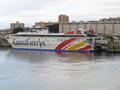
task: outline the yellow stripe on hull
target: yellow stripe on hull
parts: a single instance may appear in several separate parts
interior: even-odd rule
[[[81,47],[87,44],[85,41],[82,41],[78,43],[67,48],[67,50],[76,50],[76,49]]]

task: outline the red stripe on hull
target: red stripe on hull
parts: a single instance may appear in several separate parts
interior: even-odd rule
[[[73,38],[69,39],[65,41],[64,41],[56,47],[56,50],[60,50],[64,47],[77,39],[78,38]]]

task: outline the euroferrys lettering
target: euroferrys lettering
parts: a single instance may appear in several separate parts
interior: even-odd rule
[[[29,38],[25,40],[19,40],[15,38],[14,40],[13,38],[13,45],[27,45],[36,46],[34,45],[42,47],[46,45],[46,39],[41,41],[40,39],[36,40],[31,40],[31,38]]]

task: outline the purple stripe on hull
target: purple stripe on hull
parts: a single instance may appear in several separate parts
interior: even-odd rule
[[[36,51],[44,51],[57,52],[73,52],[86,53],[94,53],[96,51],[94,50],[87,51],[77,50],[61,50],[49,49],[39,49],[27,48],[14,48],[12,49],[19,50],[23,50]]]

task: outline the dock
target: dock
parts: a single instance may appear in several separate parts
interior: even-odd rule
[[[94,46],[99,48],[97,48],[99,52],[100,49],[100,51],[113,52],[119,52],[120,54],[120,36],[112,35],[107,35],[103,37],[99,40],[96,40],[96,45]]]

